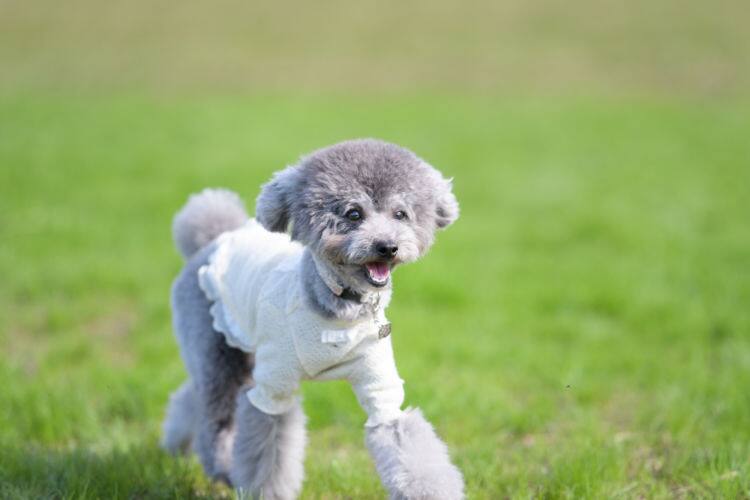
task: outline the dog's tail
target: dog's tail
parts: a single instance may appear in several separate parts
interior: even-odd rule
[[[191,195],[184,207],[175,215],[172,227],[174,240],[177,248],[184,257],[188,258],[223,233],[240,227],[247,221],[248,217],[243,203],[237,194],[231,191],[223,189],[205,189],[199,193]]]

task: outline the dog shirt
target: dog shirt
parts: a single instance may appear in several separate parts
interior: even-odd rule
[[[369,416],[366,425],[373,426],[390,421],[399,416],[404,396],[403,383],[396,370],[390,336],[379,338],[379,326],[386,322],[382,309],[353,321],[324,318],[306,303],[301,277],[301,264],[304,247],[285,234],[269,232],[251,218],[242,228],[220,235],[207,264],[199,268],[199,283],[210,302],[214,328],[225,336],[228,345],[255,354],[254,387],[246,393],[253,405],[268,414],[280,414],[290,410],[296,399],[300,381],[345,379],[350,382],[360,404]]]

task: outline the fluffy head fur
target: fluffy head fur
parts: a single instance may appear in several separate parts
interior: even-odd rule
[[[302,159],[300,163],[277,173],[263,188],[257,201],[256,217],[268,230],[282,232],[291,229],[292,238],[304,244],[313,252],[317,263],[321,263],[336,276],[344,287],[360,292],[374,291],[390,286],[390,270],[397,265],[414,261],[424,254],[433,243],[435,230],[446,227],[458,218],[458,204],[451,190],[451,182],[409,150],[393,144],[371,139],[343,142],[317,151]]]

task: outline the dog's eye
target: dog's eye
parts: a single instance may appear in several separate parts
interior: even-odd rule
[[[357,209],[350,209],[345,213],[345,217],[351,221],[357,221],[361,220],[362,216],[361,212]]]
[[[399,210],[394,213],[394,218],[398,220],[403,220],[408,218],[408,217],[405,211],[401,210]]]

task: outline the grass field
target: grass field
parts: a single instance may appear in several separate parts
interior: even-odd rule
[[[207,483],[195,459],[173,459],[158,449],[159,428],[167,396],[186,377],[170,328],[168,289],[181,264],[170,238],[171,217],[190,193],[211,185],[238,190],[251,208],[261,182],[305,152],[348,137],[375,136],[407,145],[454,179],[463,215],[422,262],[397,271],[390,317],[399,371],[406,382],[407,404],[421,407],[445,439],[465,476],[469,498],[589,498],[750,497],[750,46],[742,2],[584,3],[574,6],[556,1],[459,4],[447,1],[360,9],[335,1],[331,15],[308,4],[187,4],[77,0],[71,3],[0,1],[0,484],[0,498],[231,498],[231,490]],[[362,412],[345,383],[309,384],[303,387],[310,431],[303,498],[382,498],[384,494],[363,445]]]
[[[750,447],[750,311],[748,202],[750,110],[718,106],[488,101],[442,97],[365,102],[358,100],[221,99],[164,101],[144,98],[77,100],[14,99],[0,104],[0,156],[3,160],[0,264],[4,355],[0,364],[1,496],[39,496],[57,491],[73,497],[213,495],[193,462],[174,461],[157,450],[158,429],[166,396],[185,377],[170,331],[166,291],[180,264],[169,237],[170,218],[187,194],[206,185],[231,185],[250,201],[271,172],[296,159],[288,144],[302,151],[346,137],[370,134],[407,144],[453,176],[464,213],[422,263],[398,271],[392,317],[398,364],[407,384],[407,403],[421,406],[449,443],[466,477],[471,498],[526,496],[748,495]],[[312,433],[304,497],[376,497],[382,494],[362,444],[362,415],[346,385],[314,384],[304,388]]]

